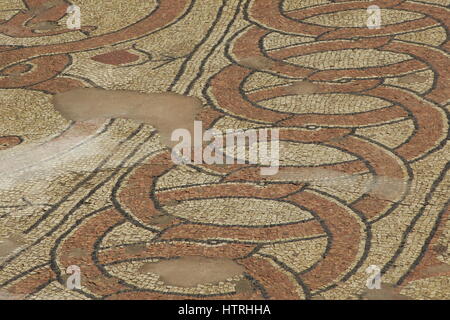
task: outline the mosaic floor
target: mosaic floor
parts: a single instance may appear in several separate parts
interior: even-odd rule
[[[448,31],[450,23],[450,0],[376,0],[372,1],[280,0],[77,0],[72,3],[62,0],[9,0],[0,2],[0,299],[450,299],[450,173],[449,117],[450,107],[450,65]],[[257,165],[174,165],[154,126],[122,118],[73,122],[61,117],[52,104],[53,95],[77,88],[138,91],[143,93],[170,92],[200,98],[203,106],[198,118],[206,129],[278,128],[280,133],[280,174],[262,177]],[[68,5],[75,4],[81,9],[81,30],[66,28]],[[381,28],[367,28],[369,5],[381,7]],[[68,266],[79,267],[82,288],[67,289]],[[380,270],[381,290],[366,287],[374,271]]]

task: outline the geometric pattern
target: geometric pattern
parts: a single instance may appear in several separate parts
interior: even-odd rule
[[[16,0],[0,5],[0,152],[2,175],[0,182],[0,257],[0,293],[26,299],[360,299],[366,293],[367,267],[374,264],[381,268],[382,282],[392,286],[394,293],[416,299],[450,299],[450,201],[450,148],[449,144],[450,84],[449,0],[375,0],[371,1],[311,0],[229,0],[129,1],[111,0],[105,6],[94,0],[77,0],[82,16],[81,30],[65,29],[65,13],[69,4],[63,1],[35,0]],[[280,176],[260,176],[260,168],[255,164],[215,165],[174,165],[155,128],[132,120],[116,119],[75,122],[66,120],[52,107],[53,94],[84,87],[147,92],[174,92],[199,98],[204,106],[198,117],[205,129],[278,128],[280,135]],[[153,274],[138,273],[144,263],[187,256],[197,256],[232,259],[246,270],[241,276],[218,283],[207,283],[188,288],[167,285]],[[82,270],[82,290],[65,290],[66,268],[77,264]],[[382,28],[369,30],[366,25],[368,5],[382,7]],[[254,290],[239,290],[239,281],[250,281]],[[305,82],[311,85],[310,92],[301,92]]]

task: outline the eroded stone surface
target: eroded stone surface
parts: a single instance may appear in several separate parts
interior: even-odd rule
[[[342,188],[346,186],[351,186],[358,187],[362,191],[381,199],[393,201],[402,195],[408,185],[408,182],[398,178],[393,177],[377,176],[372,180],[369,180],[360,185],[357,175],[352,175],[333,170],[318,168],[289,168],[280,171],[276,174],[268,178],[274,180],[294,181],[303,182],[307,182],[312,185],[321,186],[329,186],[338,188]]]
[[[251,281],[247,279],[240,279],[236,284],[235,289],[237,293],[250,293],[254,291],[254,287]]]
[[[240,64],[246,67],[254,69],[268,69],[272,68],[275,64],[276,63],[272,60],[268,58],[261,56],[251,56],[242,59],[238,61],[239,63]]]
[[[398,79],[399,83],[406,84],[421,83],[427,80],[428,79],[426,76],[414,74],[409,74]]]
[[[57,29],[58,28],[60,27],[57,22],[51,21],[41,21],[43,22],[32,23],[28,23],[27,26],[28,27],[34,30],[44,31]]]
[[[126,247],[126,251],[132,254],[138,254],[144,252],[146,248],[146,246],[142,244],[135,244],[137,245],[128,246]]]
[[[173,220],[174,219],[172,216],[166,215],[157,215],[159,216],[155,216],[150,219],[150,223],[154,225],[160,225],[162,226],[170,224]]]
[[[318,85],[314,83],[304,80],[306,81],[302,81],[296,82],[287,87],[286,88],[286,92],[292,94],[310,94],[314,93],[318,91]]]
[[[381,283],[381,289],[366,289],[362,295],[362,299],[365,300],[413,300],[413,299],[405,295],[400,294],[397,289],[393,285],[385,283]]]
[[[184,287],[194,287],[200,284],[209,283],[214,283],[226,280],[244,272],[244,268],[232,260],[224,258],[212,258],[197,256],[192,256],[190,257],[182,257],[177,259],[160,261],[155,263],[147,263],[141,268],[141,272],[146,273],[154,273],[160,276],[160,280],[169,285]]]
[[[439,264],[430,266],[426,269],[425,268],[425,273],[429,275],[435,275],[441,273],[445,273],[450,272],[450,265],[445,263],[443,263]]]
[[[17,294],[11,293],[6,290],[2,289],[0,289],[0,301],[3,300],[22,300],[24,299],[26,295],[22,294]]]
[[[0,259],[5,257],[10,254],[14,251],[22,246],[25,242],[25,241],[22,236],[15,234],[13,234],[5,238],[1,239],[0,240]]]
[[[201,103],[197,98],[185,96],[174,93],[143,93],[131,91],[117,90],[107,90],[92,88],[81,88],[57,94],[53,97],[53,102],[55,107],[62,115],[65,119],[76,121],[83,121],[95,119],[122,118],[135,120],[152,125],[157,129],[161,137],[162,144],[172,146],[179,142],[172,142],[170,138],[172,133],[175,129],[184,128],[190,130],[193,134],[193,127],[196,114],[201,110]]]

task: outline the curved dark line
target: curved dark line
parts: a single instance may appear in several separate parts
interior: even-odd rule
[[[312,189],[312,191],[333,199],[337,202],[346,207],[352,212],[356,214],[360,219],[365,228],[362,232],[361,239],[363,236],[365,231],[366,236],[364,240],[365,241],[365,245],[361,256],[355,264],[354,267],[343,276],[341,277],[341,281],[345,281],[347,280],[356,273],[358,269],[362,266],[364,262],[368,257],[371,246],[372,233],[371,226],[368,221],[368,220],[362,212],[354,208],[349,207],[344,201],[337,197],[320,190]],[[318,294],[319,291],[324,292],[333,288],[337,284],[335,283],[322,288],[316,291],[314,294]],[[306,271],[301,272],[305,273]]]
[[[4,287],[13,282],[25,276],[34,271],[44,267],[50,265],[50,262],[46,262],[46,263],[41,264],[33,267],[7,280],[0,284],[0,288],[3,287]]]
[[[405,199],[409,194],[411,190],[411,183],[414,178],[414,173],[410,165],[406,159],[402,156],[398,155],[396,151],[376,141],[366,137],[355,134],[354,136],[360,139],[375,145],[381,149],[391,153],[401,161],[401,165],[406,169],[407,177],[407,185],[404,192],[402,196],[399,200],[395,201],[389,201],[393,203],[388,210],[371,221],[371,224],[373,224],[385,217],[394,211]],[[352,202],[352,205],[359,200],[365,196],[370,194],[372,190],[372,186],[363,196]],[[374,175],[374,177],[378,177],[380,175]]]
[[[269,254],[259,253],[257,254],[261,256],[271,260],[285,271],[290,273],[303,290],[305,297],[306,301],[311,299],[311,292],[309,286],[306,285],[297,272],[279,260],[275,257]]]
[[[417,267],[422,259],[423,259],[428,249],[430,244],[434,237],[442,221],[443,216],[445,213],[449,208],[450,204],[450,200],[448,200],[441,211],[439,213],[435,221],[435,223],[430,233],[425,241],[417,258],[416,259],[408,269],[400,278],[396,283],[397,286],[401,285],[406,279],[410,273],[414,271],[415,267]]]
[[[187,67],[187,65],[191,59],[194,55],[207,40],[212,33],[216,25],[220,19],[223,11],[223,9],[226,5],[226,4],[225,0],[222,0],[222,4],[218,11],[217,15],[216,15],[215,19],[208,30],[207,30],[206,34],[194,47],[183,62],[180,68],[174,78],[174,79],[167,89],[168,91],[172,91],[177,82],[178,82],[184,73]],[[189,93],[189,90],[184,91]]]
[[[397,259],[398,259],[405,248],[406,242],[409,236],[412,232],[415,226],[424,213],[426,208],[430,203],[434,193],[438,187],[442,182],[446,176],[447,173],[450,169],[450,161],[447,163],[437,179],[433,183],[429,192],[426,194],[425,201],[418,213],[414,217],[409,225],[402,234],[402,238],[397,250],[389,261],[385,264],[381,270],[382,274],[386,273],[388,269],[392,267]],[[421,258],[421,254],[418,255],[420,256],[416,260],[418,264]],[[427,244],[427,241],[431,241],[429,237],[425,244]],[[438,214],[438,218],[440,217],[442,213]],[[435,232],[433,227],[431,233]],[[399,280],[403,281],[404,277]],[[407,273],[411,272],[409,270]]]
[[[118,195],[117,194],[123,182],[135,168],[142,164],[145,159],[162,151],[158,150],[142,157],[132,166],[129,167],[118,179],[112,190],[111,195],[111,200],[116,210],[120,213],[131,223],[136,226],[152,232],[159,232],[161,231],[147,226],[142,223],[130,214],[127,210],[123,208],[118,199]],[[164,212],[157,202],[153,201],[154,203],[155,209]],[[154,177],[153,185],[149,189],[153,191],[155,188],[155,181],[158,180]],[[161,176],[171,170],[171,168],[164,171]]]
[[[199,70],[196,75],[191,81],[188,86],[184,92],[184,94],[189,94],[192,88],[195,83],[201,76],[204,72],[204,67],[214,52],[221,44],[227,35],[240,11],[240,7],[242,0],[239,0],[239,3],[237,5],[237,9],[234,14],[233,17],[228,24],[219,40],[214,44],[207,54],[200,63]],[[226,1],[223,1],[223,3],[219,10],[219,13],[217,21],[218,22],[222,13],[222,12],[226,5]],[[206,37],[209,37],[210,33],[206,33]],[[216,22],[215,20],[214,27],[215,27]],[[211,29],[211,34],[212,32],[213,26]]]

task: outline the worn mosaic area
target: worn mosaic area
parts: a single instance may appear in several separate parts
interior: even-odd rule
[[[7,0],[0,2],[0,299],[450,299],[450,256],[449,159],[450,65],[448,31],[450,20],[450,0],[375,0],[371,1],[311,0],[75,0],[81,11],[81,30],[69,30],[66,26],[68,0]],[[280,130],[280,173],[274,176],[261,176],[256,165],[174,165],[155,128],[139,121],[120,119],[68,121],[53,108],[52,95],[76,88],[126,89],[147,93],[168,91],[199,98],[203,105],[199,117],[205,129],[276,128]],[[368,29],[366,9],[372,4],[381,7],[382,28]],[[81,269],[81,289],[67,290],[67,268],[74,264]],[[381,268],[382,290],[366,288],[370,264]]]

